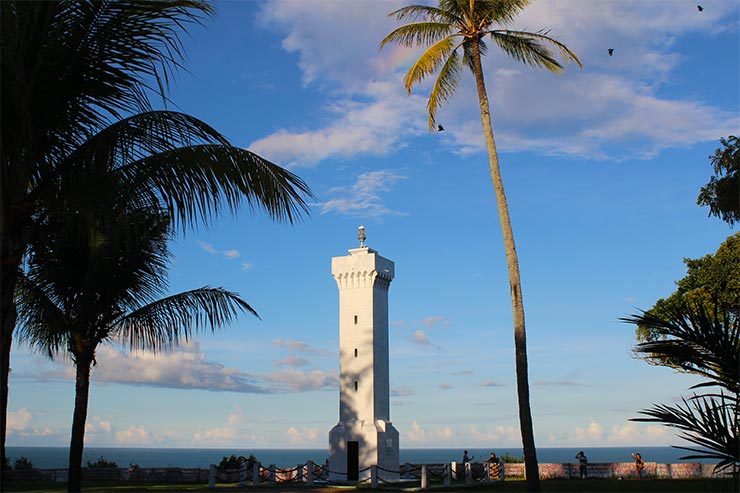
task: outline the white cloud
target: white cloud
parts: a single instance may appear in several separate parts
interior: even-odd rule
[[[32,420],[32,413],[25,408],[22,408],[16,411],[7,413],[7,429],[10,431],[26,430],[29,426]]]
[[[116,443],[128,445],[150,445],[156,441],[154,437],[142,426],[129,426],[129,427],[116,433],[115,438]]]
[[[285,433],[287,439],[290,444],[297,445],[319,445],[319,430],[316,428],[300,428],[290,427]]]
[[[436,444],[440,445],[449,444],[453,441],[455,434],[451,427],[423,428],[415,419],[411,424],[411,429],[401,429],[402,440],[407,443],[418,444]]]
[[[247,271],[251,269],[253,266],[254,265],[249,262],[246,261],[241,263],[241,268],[243,271]]]
[[[197,243],[201,249],[208,253],[212,255],[221,255],[227,259],[230,260],[240,257],[241,253],[236,249],[217,250],[212,244],[198,240],[197,239]]]
[[[414,392],[412,388],[408,387],[398,387],[391,390],[391,396],[398,397],[402,397],[414,395]]]
[[[500,383],[496,382],[492,380],[486,380],[479,385],[482,387],[503,387],[504,385]]]
[[[426,333],[422,330],[417,330],[412,334],[412,338],[414,342],[418,344],[424,346],[426,346],[430,345],[430,341]]]
[[[276,388],[285,391],[301,392],[308,391],[338,388],[338,376],[335,370],[325,371],[317,369],[308,371],[284,370],[261,375],[262,379],[273,384],[277,384]]]
[[[288,356],[288,357],[278,360],[274,363],[278,366],[296,367],[303,367],[309,365],[309,361],[303,358],[296,356]]]
[[[222,252],[224,256],[228,259],[233,259],[237,258],[241,255],[239,251],[235,249],[230,249]]]
[[[421,322],[422,324],[431,329],[436,327],[445,328],[450,325],[450,321],[447,317],[439,315],[432,316],[428,316],[422,319]]]
[[[299,353],[319,355],[328,355],[332,353],[324,349],[316,348],[307,343],[301,341],[288,339],[282,339],[278,338],[273,341],[273,344],[278,347],[291,351]]]
[[[501,150],[522,150],[596,158],[622,159],[632,157],[648,158],[666,148],[688,146],[740,131],[740,116],[701,100],[701,96],[680,94],[675,75],[678,67],[689,62],[678,52],[679,39],[686,34],[712,36],[736,27],[733,2],[707,1],[707,9],[700,14],[690,5],[679,7],[673,2],[555,0],[531,4],[512,27],[533,30],[544,28],[575,51],[586,65],[582,71],[571,65],[561,77],[525,67],[492,48],[484,64],[492,98],[495,130]],[[363,154],[384,155],[425,130],[425,87],[406,97],[400,79],[418,51],[393,46],[378,52],[378,41],[398,24],[386,14],[404,2],[355,2],[349,7],[330,1],[297,2],[285,0],[270,3],[260,13],[263,23],[284,33],[283,46],[287,51],[297,53],[304,83],[317,86],[338,102],[327,107],[326,119],[310,129],[283,129],[252,144],[253,150],[284,163],[311,164],[330,157],[347,157]],[[447,130],[441,137],[457,152],[468,153],[484,150],[475,89],[469,76],[465,76],[453,101],[439,114]],[[614,57],[607,56],[606,47],[616,48]],[[333,20],[341,9],[341,24]]]
[[[328,192],[335,197],[321,204],[321,214],[332,212],[357,217],[368,217],[377,218],[389,215],[406,215],[401,212],[392,210],[385,206],[381,197],[381,192],[389,192],[394,184],[406,177],[389,170],[382,170],[360,174],[354,184],[350,187],[337,187]]]

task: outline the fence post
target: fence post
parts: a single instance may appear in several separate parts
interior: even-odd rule
[[[458,471],[457,462],[452,462],[450,463],[451,475],[451,480],[458,480]]]
[[[505,469],[505,464],[502,460],[499,463],[499,481],[503,482],[505,479],[506,470]]]
[[[420,486],[422,490],[424,490],[428,489],[428,472],[427,465],[422,463],[421,468],[421,482]]]
[[[465,485],[470,485],[472,482],[472,464],[468,462],[464,462]]]
[[[209,471],[209,475],[208,488],[211,489],[215,489],[216,477],[216,465],[211,463]]]
[[[371,484],[371,488],[373,489],[377,489],[378,487],[378,478],[377,467],[376,465],[372,465],[370,466]]]
[[[270,482],[276,483],[276,466],[273,464],[272,463],[269,467],[270,474],[269,477]]]
[[[252,474],[252,478],[253,486],[258,486],[260,483],[260,470],[261,466],[260,462],[254,462],[253,465]]]
[[[444,485],[445,487],[449,487],[451,484],[452,469],[455,465],[454,461],[453,463],[449,464],[447,464],[445,468]]]
[[[247,464],[248,463],[244,462],[240,464],[239,473],[239,486],[246,486],[247,478],[248,474],[247,469]]]
[[[312,460],[308,460],[307,462],[306,469],[307,467],[306,476],[306,484],[309,486],[313,485],[314,467],[314,463]]]

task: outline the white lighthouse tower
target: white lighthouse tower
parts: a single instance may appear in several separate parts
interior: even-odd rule
[[[332,274],[339,288],[339,323],[340,393],[339,422],[329,433],[330,454],[329,459],[330,479],[351,481],[369,477],[371,471],[359,472],[374,464],[386,470],[399,471],[399,433],[390,422],[388,324],[388,289],[394,277],[394,263],[365,246],[365,228],[360,225],[358,237],[360,248],[350,249],[347,256],[332,258]],[[378,474],[385,480],[396,480],[398,475],[382,471]]]

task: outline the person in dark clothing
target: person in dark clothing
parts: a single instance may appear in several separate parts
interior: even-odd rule
[[[471,462],[474,457],[475,456],[468,456],[468,451],[464,449],[464,453],[463,457],[462,462],[465,463]]]
[[[641,457],[641,453],[631,453],[632,456],[635,461],[635,466],[637,474],[639,478],[642,478],[642,474],[644,467],[644,463]]]
[[[579,474],[581,479],[586,479],[587,475],[587,468],[588,460],[586,456],[582,450],[574,457],[579,460]]]

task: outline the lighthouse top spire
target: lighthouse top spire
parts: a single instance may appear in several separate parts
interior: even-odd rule
[[[358,228],[358,239],[360,243],[360,248],[366,248],[365,242],[366,238],[365,226],[361,225]]]

